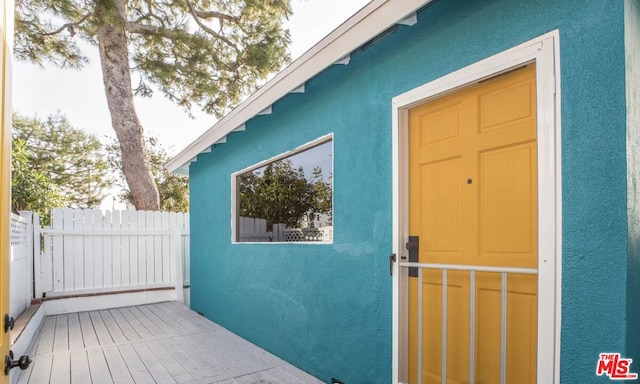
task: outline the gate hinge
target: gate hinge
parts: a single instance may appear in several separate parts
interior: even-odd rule
[[[393,276],[393,265],[396,261],[397,258],[395,253],[392,253],[389,257],[390,275]]]

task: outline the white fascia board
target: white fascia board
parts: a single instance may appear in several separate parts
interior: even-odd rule
[[[191,159],[238,127],[242,125],[308,80],[395,24],[431,1],[432,0],[373,0],[347,20],[304,54],[284,69],[258,90],[184,149],[175,157],[167,163],[166,168],[171,172],[187,164]]]

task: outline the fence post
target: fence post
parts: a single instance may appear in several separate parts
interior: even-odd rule
[[[273,242],[280,242],[285,241],[284,230],[286,228],[286,224],[281,223],[279,224],[273,224],[272,232],[273,234]]]
[[[41,271],[41,254],[40,225],[39,216],[37,213],[29,211],[19,211],[20,216],[27,220],[27,225],[26,234],[29,259],[29,274],[32,280],[29,291],[31,299],[40,299],[42,296]]]
[[[171,260],[173,265],[175,290],[176,296],[176,301],[184,303],[183,273],[182,246],[182,228],[176,225],[171,228],[171,240],[173,244],[171,254]]]

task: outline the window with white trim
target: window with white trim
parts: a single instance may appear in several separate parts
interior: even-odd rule
[[[234,190],[233,229],[233,242],[298,242],[331,243],[333,238],[333,139],[331,134],[296,149],[233,174],[232,181]]]

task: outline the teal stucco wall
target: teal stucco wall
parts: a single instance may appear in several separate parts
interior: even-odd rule
[[[391,281],[387,259],[392,247],[391,98],[475,62],[555,29],[560,31],[562,134],[562,299],[561,380],[566,383],[607,382],[607,378],[594,376],[599,352],[625,352],[627,295],[627,204],[625,138],[624,2],[614,1],[516,1],[499,0],[489,1],[437,0],[419,12],[416,26],[396,26],[387,36],[352,53],[350,64],[331,67],[307,82],[305,94],[290,94],[273,105],[273,114],[250,119],[245,132],[229,134],[227,144],[218,145],[191,165],[191,305],[209,318],[323,380],[336,377],[350,384],[391,382]],[[328,133],[334,133],[334,242],[330,245],[274,244],[231,244],[231,173],[294,148]]]
[[[627,331],[627,356],[636,362],[635,371],[640,371],[640,317],[640,1],[634,0],[625,0],[625,30],[626,64],[627,125],[628,207],[629,242],[627,316],[628,320]]]

